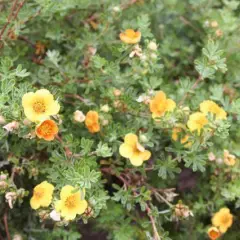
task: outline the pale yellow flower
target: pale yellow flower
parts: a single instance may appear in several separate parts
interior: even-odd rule
[[[216,213],[215,213],[212,219],[212,224],[216,227],[218,227],[221,233],[225,233],[232,224],[233,222],[233,216],[228,208],[222,208]]]
[[[36,93],[30,92],[26,93],[22,98],[22,105],[24,109],[24,112],[26,116],[30,121],[35,122],[39,122],[43,121],[47,119],[52,115],[56,115],[59,111],[60,110],[60,106],[58,102],[54,100],[53,96],[49,91],[45,89],[42,89],[35,92]]]
[[[187,125],[191,132],[198,130],[197,131],[199,136],[201,131],[201,130],[207,123],[208,125],[208,121],[204,113],[199,112],[195,112],[197,113],[194,113],[189,116],[189,121],[188,119]]]
[[[54,191],[54,186],[46,181],[45,181],[35,186],[33,193],[33,195],[30,201],[30,204],[33,209],[37,209],[40,207],[47,207],[51,204],[53,191]]]
[[[143,161],[144,161],[148,160],[151,156],[151,152],[147,150],[138,142],[138,137],[134,134],[130,133],[126,135],[124,139],[124,143],[122,144],[121,145],[119,149],[120,155],[124,157],[129,159],[132,165],[137,166],[138,166],[142,165]]]
[[[59,212],[64,219],[67,220],[71,220],[75,219],[77,214],[83,214],[87,208],[88,204],[86,200],[84,200],[84,191],[77,190],[77,189],[72,186],[68,185],[67,185],[62,188],[60,195],[60,200],[57,201],[55,207],[57,212]]]
[[[208,100],[204,101],[200,104],[200,111],[205,114],[211,113],[215,115],[216,119],[222,120],[220,119],[226,119],[227,117],[227,113],[220,107],[215,102]]]

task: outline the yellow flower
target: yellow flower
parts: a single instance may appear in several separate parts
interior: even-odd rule
[[[200,105],[200,111],[205,114],[210,113],[214,114],[217,117],[215,118],[220,120],[222,119],[226,119],[227,115],[227,113],[220,107],[214,102],[209,100],[205,100],[207,101],[203,101]]]
[[[204,114],[200,112],[196,112],[196,113],[191,114],[187,123],[187,125],[191,132],[195,131],[196,130],[198,131],[198,135],[200,135],[200,132],[203,127],[207,124],[208,124],[208,121],[205,115],[206,114]]]
[[[33,195],[30,201],[30,204],[33,209],[37,209],[40,207],[47,207],[51,204],[53,191],[54,191],[54,186],[46,181],[45,181],[35,186],[33,193]]]
[[[233,222],[233,216],[228,208],[222,208],[216,213],[215,213],[212,219],[212,224],[216,227],[218,227],[221,233],[225,233],[232,224]]]
[[[158,91],[156,95],[150,102],[150,110],[152,113],[152,117],[155,118],[160,117],[164,115],[166,111],[172,111],[175,109],[176,105],[176,103],[171,99],[167,99],[165,93],[162,91]]]
[[[124,143],[122,144],[121,145],[119,149],[120,155],[124,157],[125,158],[129,158],[130,161],[132,165],[137,166],[138,166],[142,165],[143,161],[144,161],[148,160],[151,156],[151,152],[147,150],[138,142],[138,137],[134,134],[130,133],[126,135],[124,139]]]
[[[188,142],[189,138],[189,135],[188,134],[182,135],[181,134],[183,131],[184,130],[180,127],[175,127],[174,129],[173,127],[172,135],[172,139],[175,141],[180,141],[182,145],[183,143],[185,147],[191,147],[192,143],[193,142]],[[181,137],[179,140],[180,135]]]
[[[72,186],[68,185],[67,185],[62,188],[60,195],[60,200],[58,200],[55,206],[57,212],[60,212],[61,216],[67,220],[71,220],[75,219],[77,214],[83,214],[87,208],[88,204],[86,200],[82,199],[84,198],[84,191],[82,192],[78,190]]]
[[[49,116],[54,115],[58,113],[60,109],[60,104],[56,101],[54,101],[54,97],[53,96],[49,91],[45,89],[42,89],[35,92],[36,93],[30,92],[26,93],[22,98],[22,105],[24,109],[24,112],[26,116],[30,121],[35,122],[40,122],[45,120],[49,118]]]
[[[120,33],[119,36],[122,42],[129,44],[133,44],[138,43],[141,39],[141,32],[137,31],[136,32],[132,29],[126,29],[125,32]]]
[[[219,238],[221,235],[221,233],[218,228],[214,227],[210,227],[208,230],[208,235],[211,240],[215,240]]]
[[[236,162],[236,156],[231,154],[230,154],[228,150],[224,150],[224,163],[229,166],[234,166]]]

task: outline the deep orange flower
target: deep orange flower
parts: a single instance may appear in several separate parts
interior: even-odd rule
[[[221,235],[221,233],[218,228],[214,227],[210,227],[208,230],[208,235],[211,240],[215,240],[219,238]]]
[[[85,124],[89,131],[89,132],[94,133],[98,132],[100,131],[99,116],[97,112],[95,111],[89,111],[86,115]]]
[[[129,44],[134,44],[138,43],[141,39],[141,32],[137,31],[136,32],[132,29],[126,29],[125,32],[120,33],[119,36],[122,42]]]
[[[50,141],[54,139],[54,137],[58,132],[58,127],[56,123],[52,120],[46,120],[37,125],[37,126],[35,131],[37,136],[40,138],[42,138],[47,141]]]

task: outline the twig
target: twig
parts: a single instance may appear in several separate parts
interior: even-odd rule
[[[35,48],[35,44],[33,43],[27,38],[23,36],[18,36],[18,40],[21,40],[27,43],[33,48]]]
[[[154,235],[154,240],[161,240],[161,239],[158,233],[155,221],[152,215],[151,214],[151,210],[148,204],[146,207],[146,210],[151,222]]]
[[[65,94],[65,97],[70,98],[78,99],[79,100],[83,102],[85,102],[85,99],[79,95],[77,94]]]
[[[63,145],[67,158],[68,157],[72,156],[72,153],[68,147],[64,145],[64,143],[62,139],[59,135],[57,135],[55,136],[58,141]]]
[[[184,24],[188,25],[193,29],[199,33],[202,33],[198,28],[194,26],[191,22],[184,17],[182,16],[179,17],[179,18]]]
[[[11,240],[11,237],[9,231],[7,217],[7,210],[6,210],[3,217],[4,224],[5,230],[7,237],[8,240]]]
[[[7,21],[3,27],[0,33],[0,40],[2,40],[2,36],[7,27],[11,22],[12,16],[13,16],[13,12],[14,12],[18,2],[18,0],[15,0],[15,1],[12,6],[10,13],[7,19]]]
[[[199,76],[197,80],[195,82],[190,89],[190,90],[194,90],[203,79],[202,76]],[[179,106],[183,104],[186,99],[189,95],[189,93],[187,92],[180,101],[178,105],[179,105]]]
[[[2,37],[7,27],[12,21],[13,19],[14,21],[17,17],[21,8],[22,8],[25,2],[25,0],[23,0],[18,6],[18,0],[15,0],[15,2],[13,4],[9,15],[7,21],[3,27],[0,33],[0,40],[2,40]],[[17,6],[17,10],[16,8]]]

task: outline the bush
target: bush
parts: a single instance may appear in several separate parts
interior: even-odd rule
[[[148,0],[107,0],[103,1],[79,0],[16,0],[12,1],[2,0],[0,4],[0,49],[1,53],[0,72],[1,85],[0,118],[1,159],[0,164],[0,214],[1,218],[0,239],[79,239],[148,240],[219,239],[235,240],[239,238],[239,213],[240,199],[239,142],[240,138],[239,121],[240,117],[239,78],[240,74],[239,33],[240,2],[236,0]]]

